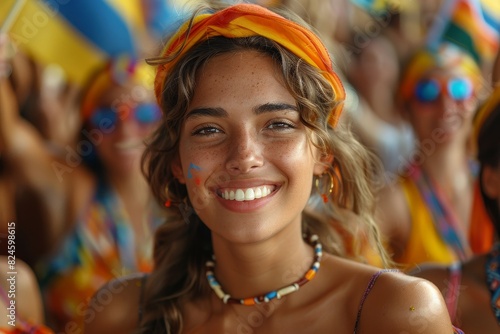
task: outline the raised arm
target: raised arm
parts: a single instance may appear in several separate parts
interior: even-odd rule
[[[54,157],[46,146],[43,138],[35,128],[21,117],[17,99],[8,76],[4,75],[0,77],[0,145],[3,157],[11,172],[9,176],[17,184],[23,185],[35,193],[41,204],[41,216],[39,220],[23,221],[23,224],[30,224],[29,229],[32,235],[48,237],[44,243],[48,245],[56,243],[67,228],[67,224],[75,214],[68,209],[74,206],[69,204],[74,200],[71,193],[75,188],[75,173],[66,173],[62,179],[57,172],[58,160]],[[7,38],[3,37],[0,43],[0,55],[6,55],[5,49],[9,47]],[[4,67],[10,65],[10,60],[3,56],[0,61]],[[18,207],[18,210],[33,210],[33,207],[27,208]]]

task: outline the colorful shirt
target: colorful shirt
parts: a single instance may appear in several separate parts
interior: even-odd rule
[[[101,182],[92,201],[89,206],[55,255],[47,261],[43,268],[38,268],[38,273],[41,278],[41,286],[47,309],[49,320],[56,329],[73,328],[83,328],[84,321],[89,321],[90,313],[87,309],[87,305],[91,297],[103,284],[112,279],[133,273],[152,271],[152,254],[154,230],[163,222],[164,218],[158,208],[152,209],[150,215],[145,217],[144,227],[146,238],[142,240],[135,240],[133,231],[123,205],[112,190]]]
[[[401,178],[402,187],[410,213],[412,225],[410,237],[402,256],[394,260],[410,267],[426,262],[434,262],[449,265],[457,261],[467,260],[473,254],[481,254],[487,252],[494,243],[494,231],[492,222],[487,214],[480,194],[478,182],[475,182],[472,209],[470,220],[469,229],[466,236],[457,226],[458,222],[454,218],[449,207],[437,192],[435,183],[429,182],[430,186],[426,189],[420,185],[418,180],[414,177]]]

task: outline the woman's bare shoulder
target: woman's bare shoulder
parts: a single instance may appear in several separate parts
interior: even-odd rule
[[[379,276],[368,295],[360,319],[360,327],[363,333],[397,333],[402,332],[432,334],[436,333],[453,333],[451,322],[441,293],[433,283],[425,279],[410,276],[400,272],[385,272]]]
[[[85,312],[85,333],[99,334],[102,333],[131,333],[135,332],[138,326],[139,318],[139,314],[141,310],[141,296],[146,277],[145,274],[136,274],[128,276],[114,279],[108,282],[97,291],[92,298]]]

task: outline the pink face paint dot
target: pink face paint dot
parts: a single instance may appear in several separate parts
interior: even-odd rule
[[[196,185],[200,185],[201,181],[199,177],[196,177],[194,180],[194,181]]]

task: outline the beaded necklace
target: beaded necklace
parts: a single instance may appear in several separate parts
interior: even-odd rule
[[[322,246],[317,235],[311,235],[308,240],[314,248],[314,257],[313,264],[303,277],[292,283],[277,290],[274,290],[258,296],[240,299],[234,298],[224,292],[218,281],[216,279],[214,274],[215,262],[215,257],[212,255],[213,261],[206,261],[206,275],[209,285],[218,297],[226,304],[232,304],[253,305],[262,303],[266,303],[274,299],[279,299],[286,295],[299,290],[300,287],[313,279],[319,269],[322,256]]]
[[[486,271],[487,283],[491,296],[491,306],[498,323],[500,324],[500,243],[494,244],[493,250],[489,253],[487,262],[486,263]]]

